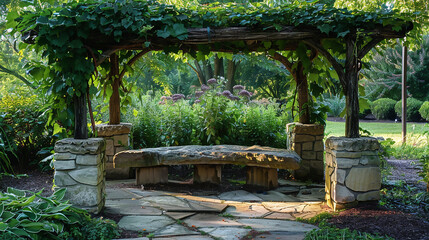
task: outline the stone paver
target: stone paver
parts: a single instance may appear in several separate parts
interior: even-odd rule
[[[221,200],[232,201],[245,202],[249,202],[262,201],[262,199],[256,196],[255,195],[243,190],[239,190],[235,191],[232,191],[223,193],[219,195],[219,197]]]
[[[145,203],[139,200],[123,199],[121,200],[112,200],[106,201],[105,207],[105,211],[109,213],[127,215],[161,215],[162,211],[159,209],[152,207],[150,207],[148,203]]]
[[[153,232],[157,230],[173,223],[174,221],[170,218],[166,216],[125,216],[119,221],[118,226],[123,229],[127,230],[136,231],[141,231],[146,228],[146,232]]]
[[[234,204],[233,206],[229,206],[225,211],[225,213],[229,214],[235,217],[239,217],[256,218],[262,217],[270,212],[266,208],[260,204],[240,203],[238,204]]]
[[[306,233],[317,227],[312,225],[296,222],[296,218],[310,218],[324,211],[323,199],[325,194],[324,188],[316,184],[311,185],[291,181],[283,180],[280,187],[271,191],[260,193],[252,193],[242,190],[226,192],[219,195],[208,195],[204,192],[201,196],[181,193],[176,193],[129,188],[118,188],[117,185],[107,184],[106,212],[125,215],[118,223],[119,227],[126,230],[138,231],[153,234],[153,239],[160,240],[164,239],[175,240],[205,240],[210,239],[229,240],[242,239],[252,230],[263,232],[254,239],[282,239],[299,240],[304,239]],[[149,239],[142,237],[133,240],[144,240]]]
[[[209,234],[210,235],[223,240],[237,240],[241,239],[248,234],[251,230],[251,229],[242,228],[234,227],[224,227],[220,228],[202,228],[198,229]]]
[[[110,200],[123,199],[127,199],[138,198],[141,197],[128,191],[123,189],[115,188],[107,188],[106,191],[106,199]]]
[[[239,219],[236,221],[246,226],[248,226],[252,227],[252,229],[259,231],[272,231],[297,232],[307,232],[318,227],[308,224],[302,223],[294,221],[276,220],[266,219]]]
[[[237,226],[241,226],[243,225],[237,222],[237,221],[211,214],[197,214],[183,221],[189,226],[191,226],[199,228],[204,227],[228,227]]]
[[[195,231],[191,231],[191,230],[187,228],[182,225],[176,224],[172,224],[159,229],[153,233],[154,235],[154,237],[170,237],[175,236],[194,235],[199,235],[200,233]]]
[[[294,218],[291,214],[287,213],[281,213],[276,212],[272,213],[264,217],[266,219],[270,219],[287,220],[295,220],[295,216]]]

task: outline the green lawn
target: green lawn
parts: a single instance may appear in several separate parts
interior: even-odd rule
[[[399,145],[402,141],[402,126],[400,122],[396,123],[365,122],[360,122],[360,127],[371,132],[373,136],[377,137],[392,138]],[[429,127],[424,123],[407,123],[407,143],[419,145],[423,144],[427,144],[427,138],[421,134],[425,131],[429,130]],[[344,136],[345,130],[345,122],[337,122],[327,121],[325,133],[329,136]]]

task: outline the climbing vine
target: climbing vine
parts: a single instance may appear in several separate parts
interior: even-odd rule
[[[351,11],[344,9],[338,9],[319,4],[286,5],[270,7],[261,3],[247,4],[203,5],[182,9],[152,1],[110,0],[108,1],[84,1],[64,4],[60,7],[52,8],[37,12],[26,12],[21,15],[10,11],[8,16],[9,26],[14,26],[13,34],[20,32],[25,43],[29,43],[27,47],[33,49],[46,59],[46,64],[31,66],[30,73],[34,76],[43,80],[42,87],[50,98],[55,108],[51,120],[59,120],[66,126],[72,126],[73,112],[69,106],[74,96],[80,96],[87,93],[92,94],[98,91],[94,84],[99,80],[89,81],[95,72],[108,72],[109,62],[104,60],[109,49],[105,44],[107,38],[113,44],[127,43],[136,39],[145,40],[140,49],[151,49],[154,42],[161,43],[165,52],[178,52],[181,48],[181,41],[188,39],[188,28],[207,28],[208,39],[210,39],[210,29],[233,27],[243,27],[270,32],[281,31],[286,25],[298,28],[308,28],[326,38],[342,38],[359,33],[365,33],[384,26],[389,26],[395,31],[403,31],[414,15],[384,9],[372,12]],[[268,51],[273,48],[280,49],[285,41],[265,41],[259,50]],[[119,53],[119,62],[125,62],[136,53],[132,49]],[[230,44],[245,51],[247,46],[239,42]],[[209,49],[199,46],[200,56],[208,53]],[[107,78],[101,85],[109,83]],[[100,40],[104,44],[97,44]],[[369,41],[363,37],[363,41]]]

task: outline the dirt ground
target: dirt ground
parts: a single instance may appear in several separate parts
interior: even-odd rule
[[[378,205],[366,205],[343,211],[328,221],[340,228],[348,228],[354,230],[391,236],[396,239],[404,240],[411,239],[415,240],[422,239],[429,239],[429,222],[426,221],[412,213],[407,213],[397,210],[386,209]],[[1,179],[0,186],[0,190],[4,191],[9,187],[29,190],[35,192],[44,189],[43,194],[49,196],[52,192],[53,176],[52,172],[43,173],[39,171],[33,171],[26,173],[29,176],[18,179],[6,176]],[[425,187],[424,183],[418,183],[419,178],[417,172],[419,170],[418,161],[408,160],[397,160],[391,159],[387,161],[392,167],[392,175],[387,178],[392,181],[397,180],[401,180],[424,189]],[[211,191],[215,192],[236,190],[242,186],[226,182],[219,186],[212,186],[207,189],[207,185],[204,187],[196,185],[191,187],[188,183],[181,188],[178,184],[159,186],[152,186],[156,188],[162,187],[165,190],[171,190],[183,192],[192,192],[195,194],[202,192],[206,193]],[[237,172],[237,169],[231,169],[230,174],[234,175],[235,179],[241,179],[244,175]],[[177,169],[185,175],[175,177],[182,179],[188,177],[189,173],[183,169]],[[105,217],[118,221],[121,216],[106,216]],[[286,173],[278,177],[286,178]],[[125,235],[121,237],[135,237]]]

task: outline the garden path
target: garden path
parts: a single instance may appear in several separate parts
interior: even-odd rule
[[[279,180],[279,188],[271,191],[256,193],[252,193],[242,190],[226,192],[212,195],[208,192],[191,193],[182,193],[117,187],[125,181],[107,181],[106,186],[106,206],[104,213],[121,216],[118,224],[120,228],[130,231],[138,231],[144,235],[148,234],[157,239],[223,239],[228,240],[241,239],[247,235],[257,235],[265,239],[303,239],[306,233],[316,227],[311,225],[295,221],[297,217],[304,218],[312,217],[322,212],[330,211],[324,202],[325,191],[323,185],[317,184],[308,184],[284,180]],[[144,237],[135,239],[150,239]]]

